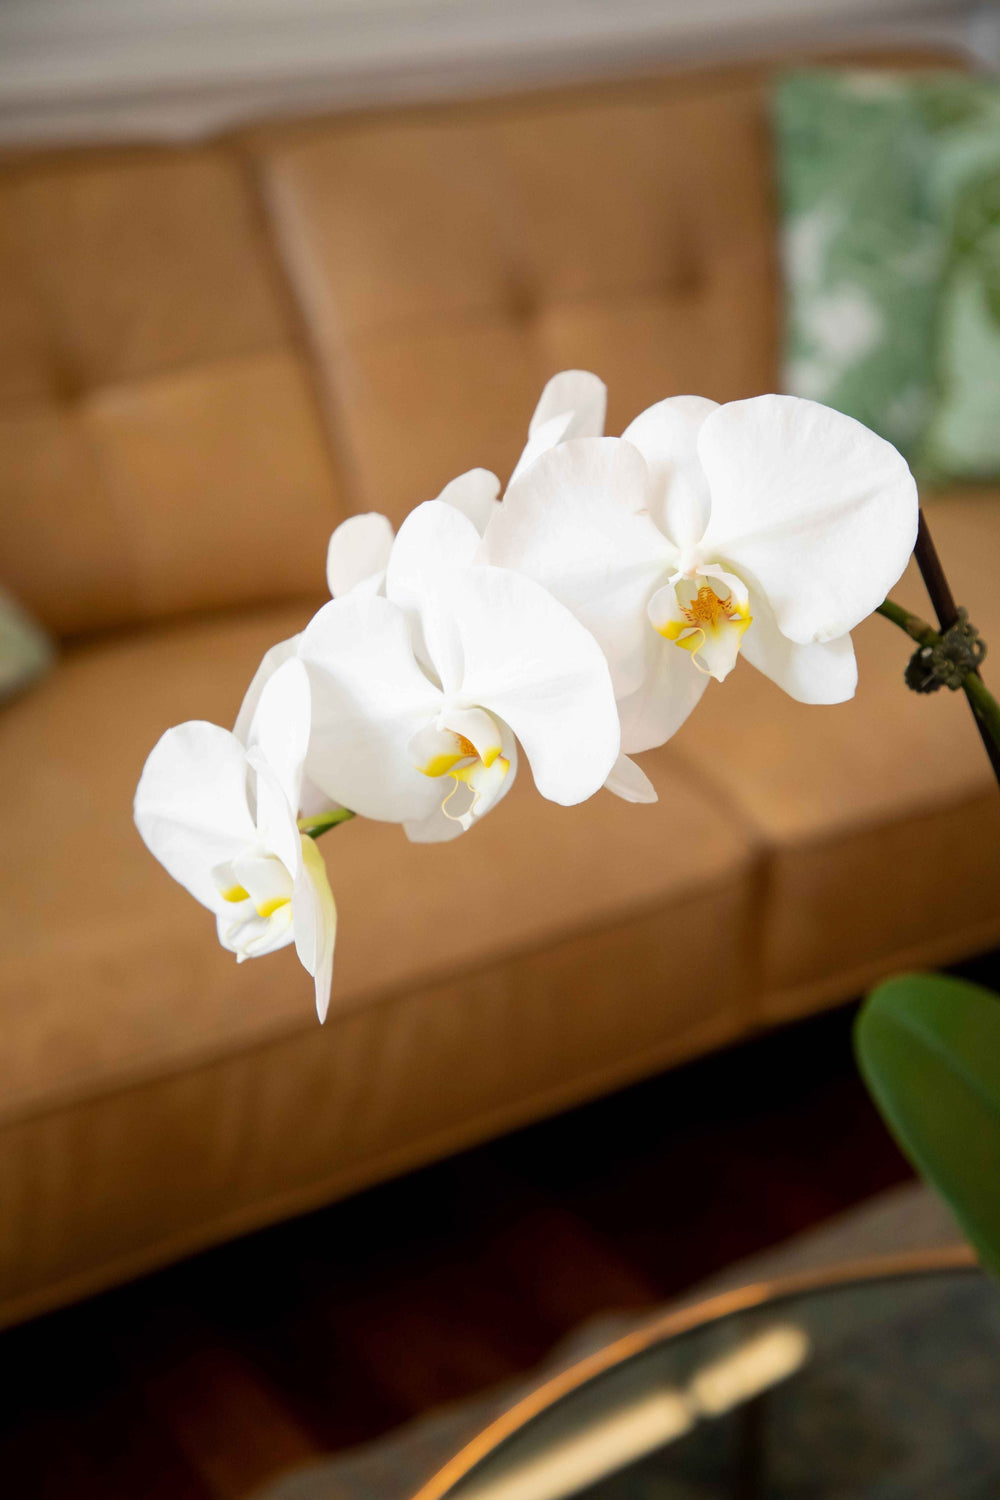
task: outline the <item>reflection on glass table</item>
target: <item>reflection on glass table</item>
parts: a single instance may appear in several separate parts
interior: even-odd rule
[[[421,1490],[416,1500],[557,1500],[577,1494],[592,1500],[880,1500],[996,1500],[1000,1495],[1000,1290],[971,1264],[968,1251],[956,1250],[817,1277],[728,1293],[698,1307],[665,1316],[556,1375],[488,1428]]]

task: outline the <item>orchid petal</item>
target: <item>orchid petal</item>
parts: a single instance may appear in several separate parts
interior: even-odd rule
[[[406,518],[397,535],[387,569],[386,596],[402,608],[419,608],[424,593],[443,573],[472,564],[480,545],[480,536],[469,517],[453,506],[440,499],[421,503]]]
[[[246,694],[233,731],[243,743],[247,743],[251,723],[265,685],[283,663],[296,655],[301,636],[297,635],[270,648],[262,660]],[[307,763],[301,779],[298,797],[299,815],[313,817],[339,808],[340,804],[332,800],[316,783],[309,773],[307,753]]]
[[[446,813],[439,801],[435,806],[421,818],[403,820],[403,828],[408,840],[414,843],[430,843],[449,842],[461,837],[465,830],[460,822]]]
[[[607,400],[606,385],[596,376],[587,371],[569,370],[552,377],[545,386],[529,425],[529,438],[511,477],[511,484],[543,453],[558,443],[581,437],[598,437],[603,435]]]
[[[241,852],[232,859],[214,866],[211,872],[213,880],[223,901],[228,907],[235,908],[250,901],[250,895],[240,882],[235,869],[236,861],[242,857]]]
[[[314,977],[317,1014],[321,1023],[325,1021],[330,1000],[337,921],[336,908],[324,860],[314,840],[302,835],[301,866],[292,897],[292,905],[296,951],[302,966]]]
[[[291,804],[278,776],[266,760],[260,746],[252,746],[247,753],[247,761],[256,774],[255,781],[256,823],[258,844],[263,849],[276,855],[289,872],[291,880],[297,877],[300,858],[300,838],[296,818],[297,810]]]
[[[654,520],[670,539],[682,550],[693,546],[702,538],[710,513],[711,503],[708,485],[698,454],[698,434],[705,420],[718,406],[717,402],[697,396],[676,396],[664,400],[645,410],[629,424],[622,436],[642,453],[649,469],[654,500],[650,507]]]
[[[251,904],[233,911],[223,912],[217,915],[217,933],[221,945],[237,955],[238,961],[264,956],[288,946],[294,941],[292,904],[287,900],[268,917],[260,917]]]
[[[466,515],[440,500],[421,503],[404,521],[395,541],[386,577],[386,597],[409,613],[414,651],[424,666],[432,669],[446,694],[451,695],[460,683],[462,667],[458,642],[453,628],[451,612],[441,594],[442,585],[456,569],[470,565],[481,544],[479,533]]]
[[[698,449],[712,494],[712,511],[701,545],[702,554],[756,580],[772,606],[779,631],[800,644],[828,641],[844,635],[875,609],[904,570],[916,538],[917,492],[907,464],[892,446],[853,419],[801,398],[770,395],[724,405],[706,419],[698,436]]]
[[[296,635],[271,647],[265,654],[244,696],[233,731],[236,736],[244,745],[248,743],[250,726],[264,687],[280,666],[296,655],[300,637]]]
[[[605,788],[623,800],[631,803],[644,804],[656,803],[658,795],[652,783],[641,767],[626,754],[621,753],[604,784]]]
[[[317,784],[309,771],[309,761],[307,758],[306,769],[302,779],[298,812],[301,818],[316,818],[328,813],[342,808],[342,804],[329,797]]]
[[[484,468],[475,468],[450,481],[437,497],[439,501],[452,507],[467,517],[472,522],[480,536],[484,533],[487,525],[498,503],[500,490],[500,482],[496,475]]]
[[[814,704],[833,704],[847,701],[855,694],[858,672],[850,634],[825,642],[802,645],[793,642],[780,632],[769,604],[761,593],[751,590],[750,608],[754,621],[742,639],[742,653],[750,663],[797,701]]]
[[[237,885],[245,891],[257,915],[265,920],[292,899],[294,880],[286,865],[274,854],[264,854],[254,851],[250,851],[236,857],[229,868]]]
[[[648,515],[649,477],[644,459],[634,446],[614,438],[583,438],[559,445],[543,455],[511,487],[487,531],[479,556],[482,560],[531,577],[544,586],[589,629],[605,652],[618,696],[625,696],[640,687],[645,663],[645,640],[649,632],[645,611],[649,596],[675,564],[678,553]]]
[[[690,630],[691,626],[684,613],[674,583],[666,583],[652,595],[647,606],[647,616],[655,631],[666,640],[673,642],[686,630]]]
[[[235,858],[256,841],[256,832],[247,802],[247,767],[244,749],[235,736],[218,726],[202,721],[191,721],[167,730],[148,757],[135,794],[135,822],[141,837],[166,870],[202,904],[217,913],[226,906],[211,873],[215,867]]]
[[[406,748],[417,731],[436,718],[442,706],[441,692],[426,678],[414,657],[405,613],[388,599],[352,594],[323,606],[303,633],[299,654],[308,667],[313,691],[313,739],[309,762],[310,774],[328,796],[361,815],[389,822],[422,817],[441,799],[434,782],[421,775],[409,758]]]
[[[603,381],[591,372],[580,370],[567,370],[554,375],[545,385],[529,424],[529,436],[533,436],[555,416],[569,415],[572,423],[571,437],[598,437],[603,435],[607,401],[607,389]]]
[[[311,694],[308,673],[302,661],[294,657],[282,663],[264,684],[247,733],[248,750],[252,752],[256,746],[276,779],[290,806],[294,819],[299,809],[303,769],[309,746],[311,722]]]
[[[602,785],[619,753],[619,726],[610,676],[601,648],[584,627],[539,584],[517,573],[485,565],[456,574],[449,582],[449,599],[464,661],[462,694],[466,703],[479,705],[508,724],[526,752],[539,792],[551,800],[567,805],[584,800]]]
[[[385,572],[393,542],[393,529],[389,519],[380,513],[370,512],[349,517],[335,529],[330,539],[327,556],[327,582],[332,595],[337,599],[362,585],[370,591],[376,591]]]
[[[639,689],[619,702],[623,751],[631,755],[659,746],[672,737],[697,705],[710,679],[696,668],[687,654],[648,631],[648,657],[646,671]]]
[[[471,565],[480,545],[480,536],[469,517],[451,504],[440,499],[421,503],[407,516],[397,535],[387,569],[387,597],[402,607],[412,607],[430,584],[444,572]]]

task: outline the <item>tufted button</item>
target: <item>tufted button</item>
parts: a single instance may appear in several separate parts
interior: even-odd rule
[[[513,321],[524,324],[535,321],[540,313],[540,301],[536,287],[525,278],[520,276],[512,276],[504,290],[504,306]]]
[[[708,272],[708,251],[700,253],[693,247],[686,247],[666,269],[661,287],[668,297],[694,298],[704,296],[708,290],[710,279]]]

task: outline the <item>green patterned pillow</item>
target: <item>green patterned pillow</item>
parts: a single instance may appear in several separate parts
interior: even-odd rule
[[[48,668],[53,658],[53,647],[48,638],[11,597],[0,589],[0,701],[15,693]]]
[[[809,71],[784,75],[774,94],[786,291],[785,385],[789,391],[823,401],[856,417],[892,441],[924,475],[941,478],[986,478],[1000,475],[1000,82],[950,73],[920,74]]]

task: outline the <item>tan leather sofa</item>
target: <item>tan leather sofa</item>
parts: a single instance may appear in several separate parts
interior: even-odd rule
[[[644,759],[661,795],[656,808],[626,806],[606,795],[569,812],[541,801],[523,778],[503,809],[454,846],[409,846],[397,828],[356,822],[324,844],[341,915],[333,1014],[318,1028],[308,983],[289,953],[240,967],[216,945],[213,923],[146,854],[131,826],[131,796],[144,756],[165,726],[192,716],[230,722],[263,648],[297,628],[322,596],[325,538],[339,517],[373,507],[397,516],[472,464],[510,470],[543,379],[567,365],[594,368],[610,382],[612,431],[660,396],[692,390],[725,400],[775,388],[778,315],[770,163],[760,70],[739,69],[510,100],[263,128],[196,148],[87,151],[7,160],[0,176],[0,577],[65,640],[55,673],[0,712],[0,1205],[0,1319],[12,1321],[598,1093],[767,1025],[847,998],[892,969],[955,959],[1000,940],[1000,801],[961,699],[919,700],[902,688],[906,640],[877,618],[858,633],[862,688],[850,706],[803,709],[742,664],[667,748]],[[942,495],[928,504],[941,549],[984,631],[1000,641],[1000,492]]]

